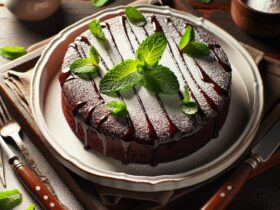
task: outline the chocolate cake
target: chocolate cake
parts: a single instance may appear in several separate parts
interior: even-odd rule
[[[79,36],[70,44],[65,56],[60,75],[60,81],[62,89],[62,104],[65,117],[70,126],[87,149],[92,149],[105,155],[126,163],[138,163],[155,165],[159,163],[171,161],[185,157],[196,151],[216,136],[223,125],[226,118],[230,101],[231,69],[227,57],[219,44],[202,28],[191,22],[175,17],[144,12],[148,23],[143,27],[139,27],[130,23],[125,15],[110,16],[101,20],[101,24],[107,40],[106,48],[87,30]],[[133,58],[140,43],[146,38],[155,32],[161,31],[165,34],[167,41],[167,46],[160,62],[171,69],[176,75],[180,85],[180,90],[178,94],[170,95],[156,94],[143,87],[136,87],[115,96],[108,96],[99,92],[99,83],[102,78],[112,67],[126,59]],[[100,71],[98,76],[91,80],[85,80],[69,72],[69,66],[76,59],[86,57],[91,46],[95,47],[100,55]],[[183,53],[179,50],[178,45],[181,36],[184,32],[186,25],[191,25],[195,32],[195,39],[206,43],[211,51],[210,55],[204,58],[194,58]],[[190,99],[198,104],[198,113],[193,116],[186,115],[180,110],[185,84],[189,87]],[[106,103],[113,100],[121,100],[125,102],[127,107],[127,115],[117,119],[105,106]]]

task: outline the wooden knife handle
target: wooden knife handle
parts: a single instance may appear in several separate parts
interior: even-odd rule
[[[231,202],[244,185],[250,174],[253,170],[252,166],[246,163],[243,163],[230,177],[219,189],[208,201],[201,209],[202,210],[225,210],[226,208]]]
[[[20,179],[22,182],[45,209],[50,210],[62,210],[64,209],[58,201],[51,193],[47,188],[40,180],[37,176],[35,176],[28,166],[23,164],[23,163],[16,159],[13,163],[14,169],[17,175]]]

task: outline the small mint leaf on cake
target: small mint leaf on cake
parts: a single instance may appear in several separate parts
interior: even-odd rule
[[[188,44],[194,40],[194,32],[192,27],[188,25],[185,30],[184,34],[181,38],[179,43],[179,47],[182,51],[185,47],[187,47]]]
[[[131,6],[130,6],[126,8],[125,11],[126,16],[131,23],[137,26],[142,27],[147,23],[146,19],[142,13],[136,8]]]
[[[184,97],[182,101],[184,105],[185,104],[189,103],[190,99],[188,88],[189,87],[185,86],[184,91]]]
[[[73,62],[70,66],[70,71],[75,74],[84,79],[88,79],[96,75],[99,70],[98,66],[94,65],[89,58],[82,58]]]
[[[108,2],[111,0],[91,0],[93,6],[96,7],[101,7],[103,6]]]
[[[187,115],[195,115],[198,111],[198,107],[196,103],[194,102],[189,102],[186,104],[182,105],[181,110],[181,111]]]
[[[25,48],[20,46],[5,46],[0,48],[0,55],[1,57],[6,58],[12,60],[22,56],[26,54],[27,53]]]
[[[204,57],[209,55],[210,53],[210,51],[208,45],[205,43],[197,41],[194,40],[195,34],[194,36],[194,31],[192,27],[193,26],[188,25],[185,30],[184,34],[181,38],[178,45],[179,49],[183,52],[188,54],[189,56],[194,57]]]
[[[190,100],[190,96],[188,88],[188,86],[185,86],[184,91],[184,96],[183,101],[182,99],[183,105],[181,107],[181,111],[187,115],[193,115],[197,113],[198,109],[197,103],[195,102],[191,102]]]
[[[98,66],[99,64],[99,60],[100,62],[99,58],[99,54],[97,50],[92,46],[89,51],[89,57],[91,61],[92,64]]]
[[[100,20],[93,19],[89,24],[88,26],[91,32],[98,40],[102,41],[106,40],[104,32],[103,33],[101,25],[99,21]]]
[[[124,91],[129,89],[138,84],[142,80],[142,76],[137,72],[137,65],[135,61],[131,59],[128,59],[117,65],[107,72],[100,82],[99,87],[100,85],[100,92],[106,94],[115,93],[113,92],[120,91]]]
[[[184,52],[193,57],[204,57],[209,55],[210,53],[210,51],[208,45],[204,43],[195,41],[190,43],[189,43],[187,47],[184,50]]]
[[[143,65],[149,67],[153,67],[157,65],[163,54],[165,50],[167,43],[166,39],[163,33],[159,32],[156,32],[147,38],[142,42],[137,50],[136,55],[136,60],[138,64]]]
[[[112,101],[105,104],[106,108],[112,112],[114,116],[120,117],[121,116],[125,115],[127,111],[126,106],[126,104],[122,101]]]
[[[157,65],[153,70],[147,70],[143,72],[143,83],[146,88],[156,93],[167,94],[173,94],[178,93],[179,89],[179,83],[176,76],[175,75],[169,68],[161,65]]]

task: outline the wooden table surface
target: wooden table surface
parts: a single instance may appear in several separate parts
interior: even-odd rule
[[[0,40],[0,46],[9,45],[21,45],[27,47],[37,42],[47,38],[57,33],[68,25],[78,20],[94,11],[94,9],[90,4],[89,0],[62,0],[62,6],[55,14],[55,15],[46,20],[38,22],[27,22],[19,20],[8,11],[3,4],[4,0],[0,0],[0,21],[1,25]],[[215,0],[210,4],[199,4],[197,0],[166,0],[171,6],[180,10],[185,10],[187,4],[189,4],[200,14],[204,17],[212,21],[224,29],[239,40],[263,51],[268,55],[272,57],[280,60],[280,37],[272,39],[262,39],[253,37],[240,30],[233,22],[230,15],[230,0]],[[131,0],[117,0],[119,2],[126,4],[133,1]],[[8,61],[0,58],[0,64]],[[116,0],[115,1],[111,4],[107,6],[111,6],[117,3]]]
[[[19,20],[10,13],[5,7],[2,0],[0,0],[0,21],[1,25],[0,38],[0,46],[11,45],[19,45],[27,47],[54,35],[67,26],[88,15],[95,11],[88,0],[63,0],[60,8],[54,15],[46,20],[38,22],[27,22]],[[201,4],[194,0],[166,0],[175,8],[181,10],[192,7],[198,14],[210,20],[224,29],[238,40],[250,45],[263,51],[267,56],[280,60],[280,37],[269,39],[262,39],[250,36],[239,29],[233,22],[230,15],[230,0],[215,0],[210,4]],[[278,167],[250,181],[233,203],[229,209],[244,209],[265,210],[275,210],[279,209],[280,188],[279,179],[276,178],[280,176],[280,168]],[[189,206],[188,203],[198,203],[204,202],[205,196],[194,194],[186,199],[179,201],[176,209],[185,209]],[[121,2],[126,5],[134,0],[115,0],[110,6],[116,4],[116,1]],[[0,57],[0,66],[8,61]],[[278,204],[272,201],[276,201],[278,196]],[[205,192],[206,195],[212,192]],[[166,209],[170,210],[167,205]],[[189,205],[195,207],[197,205]]]

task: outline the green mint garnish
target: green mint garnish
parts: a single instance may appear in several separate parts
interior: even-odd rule
[[[199,0],[200,3],[207,4],[212,2],[212,0]]]
[[[108,1],[109,3],[109,0],[92,0],[92,5],[95,7],[100,7],[104,6]]]
[[[31,204],[25,209],[28,210],[35,210],[35,204]]]
[[[179,47],[182,51],[186,46],[187,48],[187,46],[190,42],[194,40],[194,32],[192,27],[188,25],[185,30],[184,34],[181,38],[179,43]]]
[[[87,58],[82,58],[74,61],[70,66],[70,71],[75,74],[84,79],[88,79],[94,77],[92,76],[96,76],[98,71],[99,71],[99,65],[98,67],[99,61],[99,54],[97,50],[93,47],[92,46],[89,50],[89,57]]]
[[[92,64],[98,66],[99,64],[100,59],[98,58],[100,57],[98,51],[92,46],[89,51],[89,57],[90,59]]]
[[[161,65],[157,65],[153,70],[147,70],[143,72],[143,85],[147,88],[154,92],[156,92],[164,94],[174,94],[178,92],[179,88],[179,84],[177,78],[173,72],[167,67]]]
[[[114,116],[120,117],[121,116],[125,115],[127,111],[126,106],[126,104],[124,102],[120,101],[112,101],[105,104],[106,108],[112,112]]]
[[[4,58],[6,58],[12,60],[22,56],[26,54],[26,49],[24,47],[16,46],[4,46],[6,47],[1,47],[0,50],[0,56]]]
[[[91,77],[96,75],[96,74],[99,70],[99,69],[96,65],[92,64],[91,60],[88,58],[83,58],[75,61],[70,65],[70,71],[75,74],[84,79],[87,79]]]
[[[181,51],[182,50],[185,54],[186,52],[189,56],[196,57],[202,57],[207,56],[211,53],[210,52],[208,45],[202,42],[196,41],[194,41],[194,31],[192,27],[188,25],[186,28],[184,35],[182,36],[178,45]]]
[[[138,64],[147,66],[148,67],[152,67],[156,66],[161,58],[166,47],[167,43],[166,39],[163,33],[159,32],[155,32],[155,33],[144,40],[139,47],[136,53],[136,60]]]
[[[130,6],[125,9],[125,13],[127,17],[131,23],[137,26],[142,27],[147,23],[146,19],[142,13],[137,9],[134,7]]]
[[[98,40],[103,41],[106,39],[104,33],[103,33],[101,25],[99,21],[95,19],[93,19],[89,24],[88,26],[91,32]]]
[[[184,97],[182,101],[183,101],[183,104],[185,104],[189,103],[190,99],[188,88],[189,87],[185,86],[184,93]]]
[[[16,189],[12,189],[14,190],[2,191],[0,193],[0,204],[1,210],[8,210],[12,209],[18,205],[22,202],[22,194]]]
[[[108,94],[113,93],[117,91],[123,91],[131,88],[139,83],[142,79],[141,75],[136,71],[136,63],[134,60],[128,59],[117,65],[107,72],[100,82],[100,89],[101,93]]]
[[[196,103],[194,102],[190,102],[186,104],[185,104],[181,107],[181,111],[187,115],[195,115],[197,113],[198,109],[198,107]]]
[[[202,57],[207,56],[211,53],[210,52],[208,45],[204,43],[195,41],[190,43],[189,43],[188,47],[184,49],[184,52],[191,56],[196,57]]]
[[[106,74],[100,82],[100,89],[101,93],[111,94],[117,91],[124,91],[133,87],[139,84],[143,85],[150,90],[157,93],[168,94],[173,94],[179,91],[179,84],[177,79],[174,73],[168,68],[158,64],[159,61],[166,47],[167,43],[163,33],[157,32],[152,35],[144,40],[140,45],[136,53],[136,60],[129,59],[122,62],[114,67],[109,71]]]
[[[186,85],[184,92],[184,96],[183,101],[182,99],[183,105],[181,107],[181,111],[186,114],[189,115],[195,115],[198,111],[198,107],[197,103],[193,102],[190,101],[190,97],[189,95],[188,88]]]

